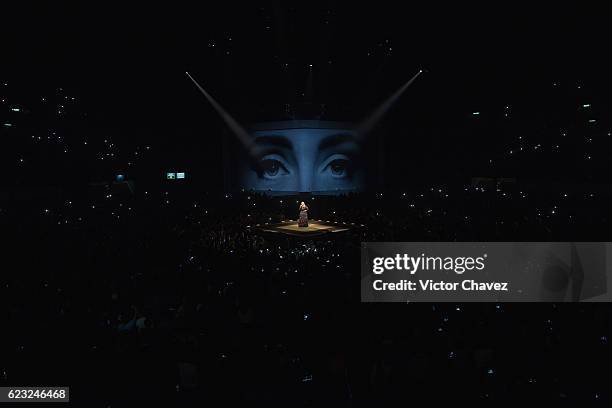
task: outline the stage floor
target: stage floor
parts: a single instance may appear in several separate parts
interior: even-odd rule
[[[287,235],[299,237],[309,237],[340,233],[350,230],[354,225],[349,224],[337,223],[319,220],[311,220],[308,227],[299,227],[297,221],[292,220],[274,224],[257,225],[254,227],[262,232],[280,235]]]

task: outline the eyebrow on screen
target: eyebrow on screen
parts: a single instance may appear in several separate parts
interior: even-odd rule
[[[332,147],[345,143],[353,143],[357,144],[357,140],[353,134],[347,133],[337,133],[339,134],[334,134],[327,137],[320,141],[318,148],[319,150],[323,150]]]

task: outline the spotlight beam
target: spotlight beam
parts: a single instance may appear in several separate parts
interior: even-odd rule
[[[199,84],[187,71],[186,74],[199,90],[206,98],[221,117],[230,129],[237,137],[247,152],[250,152],[253,143],[251,137],[248,133],[217,101],[205,90]]]
[[[418,77],[424,70],[419,70],[416,74],[393,94],[356,127],[356,133],[359,138],[365,137],[375,126],[397,100],[405,91]]]

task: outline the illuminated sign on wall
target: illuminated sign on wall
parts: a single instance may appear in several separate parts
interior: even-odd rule
[[[169,180],[185,179],[186,177],[186,173],[184,172],[167,172],[166,175],[166,179]]]

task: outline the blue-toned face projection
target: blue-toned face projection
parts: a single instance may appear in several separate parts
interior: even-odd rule
[[[306,121],[293,121],[256,125],[251,132],[253,142],[250,152],[249,159],[245,161],[240,173],[240,183],[245,189],[281,193],[310,192],[317,193],[343,193],[362,190],[364,183],[364,172],[361,157],[361,146],[349,125],[336,122]]]

